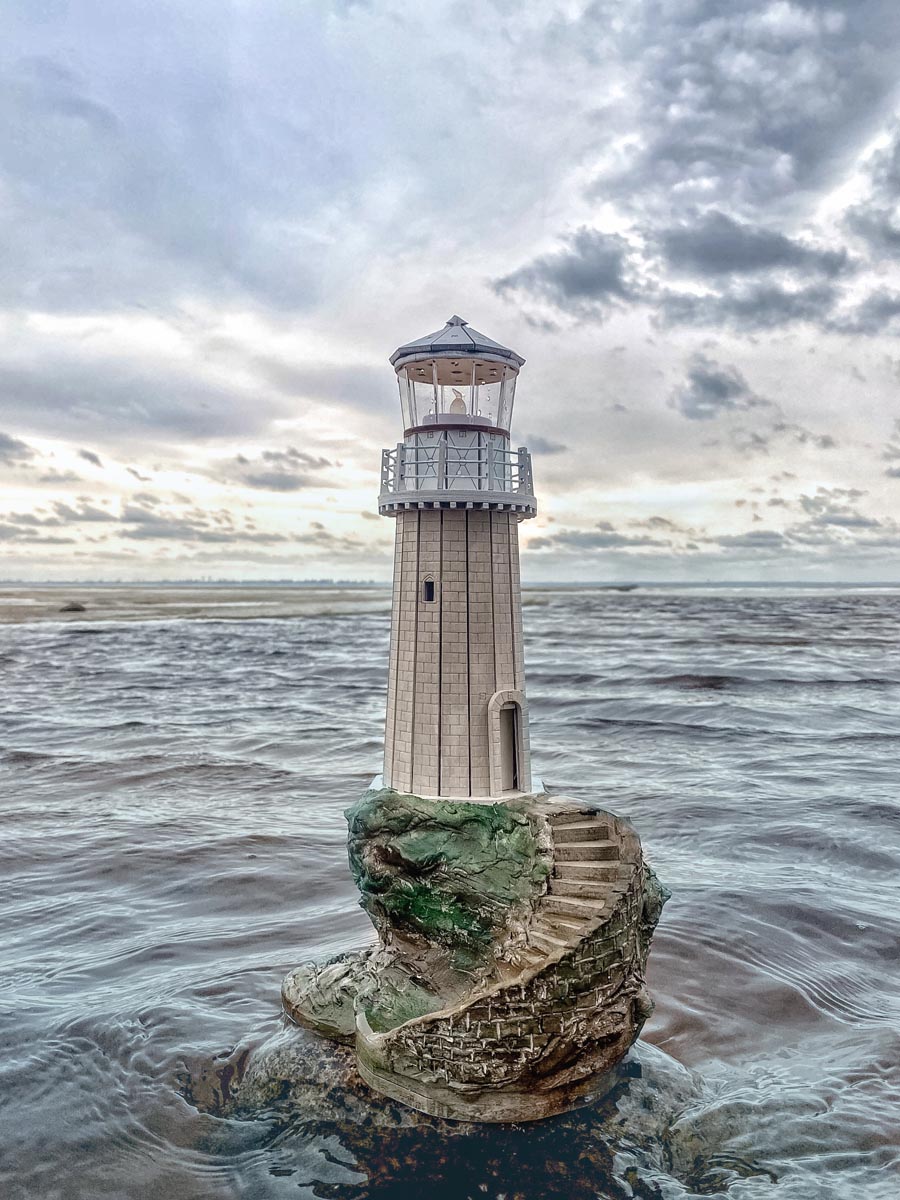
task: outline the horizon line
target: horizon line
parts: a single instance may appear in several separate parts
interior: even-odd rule
[[[157,587],[174,586],[207,587],[370,587],[391,589],[391,579],[383,580],[321,577],[309,579],[271,578],[255,579],[170,577],[161,579],[26,579],[22,578],[0,579],[0,588],[17,587]],[[834,579],[808,580],[797,579],[681,580],[651,579],[595,580],[522,580],[522,588],[580,588],[629,589],[647,587],[900,587],[900,579],[872,580]]]

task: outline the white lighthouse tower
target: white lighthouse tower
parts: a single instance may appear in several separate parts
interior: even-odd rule
[[[453,316],[443,329],[400,347],[390,358],[398,377],[404,426],[404,440],[383,453],[379,513],[396,518],[391,646],[385,734],[384,787],[421,796],[480,800],[533,793],[524,671],[517,523],[536,514],[530,455],[525,447],[510,449],[510,428],[517,377],[525,359]]]

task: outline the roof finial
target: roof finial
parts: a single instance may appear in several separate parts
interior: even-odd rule
[[[468,324],[468,322],[462,318],[454,314],[447,323],[449,325],[464,326]]]

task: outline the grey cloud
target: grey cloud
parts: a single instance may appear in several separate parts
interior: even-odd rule
[[[501,292],[513,286],[577,314],[606,318],[611,304],[655,303],[661,324],[722,327],[745,333],[804,324],[841,333],[883,330],[894,317],[886,298],[872,297],[853,318],[838,317],[842,293],[832,280],[856,267],[845,250],[787,234],[802,203],[816,200],[816,191],[841,178],[863,138],[875,129],[894,85],[894,59],[900,43],[900,20],[891,0],[838,0],[832,5],[761,0],[704,0],[682,7],[641,0],[622,18],[621,6],[598,0],[572,25],[572,42],[590,56],[599,40],[630,71],[637,100],[628,128],[634,134],[608,161],[591,190],[590,198],[630,211],[647,248],[659,250],[665,278],[655,281],[630,249],[606,242],[594,264],[586,229],[562,252],[541,257],[498,282]],[[721,284],[704,292],[671,286],[668,273]],[[896,154],[882,174],[893,179],[898,175]]]
[[[79,449],[78,454],[84,460],[98,467],[102,468],[103,464],[99,456],[95,452],[85,449]]]
[[[42,517],[36,512],[21,513],[17,512],[10,512],[2,515],[2,521],[12,525],[30,527],[58,526],[63,523],[59,517]]]
[[[59,471],[51,469],[52,470],[43,473],[37,477],[39,483],[52,484],[58,486],[73,484],[82,482],[82,477],[71,471]]]
[[[771,431],[751,430],[739,425],[729,431],[729,440],[734,449],[743,455],[758,454],[768,454],[771,447],[772,438]]]
[[[296,542],[330,554],[344,555],[356,557],[366,552],[369,548],[368,544],[355,535],[337,535],[325,528],[321,523],[312,522],[309,532],[295,535],[292,540]]]
[[[161,511],[134,505],[127,505],[122,508],[120,536],[131,540],[176,541],[187,543],[210,543],[227,544],[241,542],[264,544],[277,544],[288,540],[284,534],[260,532],[246,528],[236,528],[233,517],[227,512],[210,513],[194,508],[182,513]]]
[[[882,459],[886,462],[894,464],[885,468],[885,475],[891,478],[900,478],[900,418],[896,418],[894,422],[892,433],[885,445],[882,454]]]
[[[556,455],[567,451],[569,448],[566,444],[536,435],[529,435],[524,438],[524,442],[528,447],[532,453],[539,455]]]
[[[542,255],[508,275],[494,281],[493,288],[499,294],[521,292],[546,300],[564,310],[601,313],[618,303],[632,299],[635,295],[629,260],[629,246],[623,237],[583,227],[570,238],[564,249]]]
[[[62,536],[37,534],[24,527],[14,524],[7,523],[0,519],[0,541],[13,542],[28,545],[37,545],[54,546],[75,544],[77,538]]]
[[[884,288],[876,288],[854,308],[848,312],[837,316],[830,324],[832,331],[849,334],[876,335],[892,329],[896,331],[897,327],[895,323],[900,315],[900,293]]]
[[[335,465],[328,458],[307,453],[290,446],[283,450],[266,450],[257,458],[252,460],[243,455],[239,455],[224,467],[221,473],[223,478],[253,488],[283,492],[290,492],[327,484],[327,479],[321,476],[322,471]]]
[[[818,513],[837,503],[861,500],[867,493],[859,488],[827,487],[820,486],[813,496],[804,495],[800,500],[805,510],[811,513]]]
[[[831,277],[847,269],[849,262],[846,251],[820,250],[775,231],[740,221],[720,211],[712,210],[693,220],[663,230],[657,235],[665,258],[670,266],[678,270],[702,276],[749,274],[775,269],[783,269],[820,272]]]
[[[882,528],[883,522],[859,512],[857,502],[865,497],[866,493],[860,489],[836,487],[827,488],[820,486],[813,495],[804,494],[799,497],[800,506],[808,516],[809,525],[816,527],[830,527],[843,530]]]
[[[781,549],[785,544],[785,538],[782,533],[772,530],[756,530],[736,535],[722,535],[713,540],[720,546],[730,548],[739,548],[753,550],[774,550]]]
[[[260,388],[251,394],[240,388],[205,381],[197,371],[161,362],[121,361],[115,357],[92,359],[80,358],[74,353],[47,353],[27,366],[0,362],[0,412],[50,436],[81,435],[88,428],[93,438],[213,438],[255,433],[288,410],[288,405]]]
[[[668,405],[690,420],[710,421],[726,414],[757,412],[755,428],[743,423],[731,423],[726,432],[728,443],[741,455],[767,455],[778,441],[787,439],[798,445],[809,445],[821,450],[835,449],[836,441],[830,434],[816,433],[800,423],[785,420],[779,405],[755,393],[737,367],[717,363],[699,351],[688,360],[685,380],[673,390],[668,400]]]
[[[880,526],[880,522],[875,519],[866,517],[857,513],[837,513],[824,513],[815,518],[816,524],[835,526],[845,528],[875,528]]]
[[[735,367],[717,364],[701,353],[697,353],[689,360],[686,383],[675,389],[669,399],[669,405],[691,420],[710,420],[723,412],[770,406],[770,402],[755,394],[739,370]]]
[[[900,216],[897,209],[897,199],[900,194],[900,124],[895,124],[892,138],[887,148],[876,151],[869,164],[869,193],[863,201],[850,207],[845,216],[845,223],[851,231],[868,243],[870,248],[880,256],[900,257]]]
[[[621,6],[611,3],[592,4],[580,33],[589,46],[612,28],[623,29],[621,53],[631,57],[630,84],[639,104],[634,120],[643,133],[626,166],[609,166],[596,181],[595,194],[607,198],[613,190],[620,201],[642,210],[708,202],[711,195],[728,201],[728,208],[786,204],[834,179],[865,136],[895,87],[895,55],[900,36],[900,22],[893,0],[835,0],[829,3],[770,3],[766,0],[703,0],[690,4],[662,4],[654,0],[644,0],[630,8],[628,21],[621,21]]]
[[[797,423],[781,420],[775,422],[772,426],[772,434],[777,435],[786,435],[797,443],[802,445],[811,444],[822,450],[837,449],[836,439],[831,434],[818,434],[807,428]]]
[[[83,499],[76,508],[64,502],[55,502],[52,507],[58,518],[68,522],[108,522],[117,520],[116,515]]]
[[[881,255],[900,256],[900,225],[897,220],[896,209],[892,206],[876,204],[867,204],[853,207],[848,213],[847,222],[852,231],[869,243],[871,249]]]
[[[644,519],[634,519],[628,522],[631,527],[648,529],[654,531],[658,534],[673,536],[680,535],[692,538],[703,537],[704,533],[703,529],[685,525],[677,521],[658,515],[654,515]]]
[[[249,472],[242,477],[242,482],[250,487],[271,491],[290,492],[304,489],[316,485],[317,482],[313,476],[306,474],[281,471],[263,471]]]
[[[13,512],[0,515],[0,520],[10,525],[21,527],[59,527],[76,524],[115,523],[120,519],[117,513],[99,507],[86,498],[79,498],[74,505],[63,501],[56,501],[51,504],[47,516],[47,509],[37,509],[27,513]]]
[[[729,326],[740,332],[779,328],[800,322],[821,326],[827,323],[840,296],[839,291],[829,283],[818,283],[792,288],[769,282],[758,282],[703,294],[669,291],[662,295],[660,309],[662,320],[670,325]]]
[[[35,455],[33,448],[23,441],[8,434],[0,432],[0,464],[17,466],[32,460]]]
[[[529,550],[559,550],[570,552],[612,549],[621,549],[655,547],[669,547],[671,542],[643,534],[625,534],[617,531],[611,523],[601,520],[595,529],[587,530],[563,529],[529,540]]]
[[[56,528],[101,522],[109,526],[105,538],[152,543],[179,543],[186,546],[215,545],[226,547],[302,545],[324,552],[359,557],[380,546],[353,535],[334,534],[319,522],[312,522],[306,532],[287,534],[257,529],[251,518],[237,518],[227,510],[205,510],[195,506],[179,509],[163,507],[158,497],[137,495],[117,512],[100,509],[83,499],[75,506],[60,501],[52,505],[52,516],[16,513],[0,515],[0,539],[24,543],[69,544],[86,538],[46,536],[42,531],[46,526]]]

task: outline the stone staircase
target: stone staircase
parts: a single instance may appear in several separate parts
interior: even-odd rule
[[[557,1111],[549,1092],[555,1059],[575,1046],[582,1060],[577,1076],[586,1086],[590,1073],[627,1048],[646,1017],[642,969],[647,950],[641,932],[644,897],[644,869],[639,840],[631,827],[615,815],[562,798],[537,804],[536,817],[547,822],[552,838],[552,873],[520,941],[491,976],[461,1002],[407,1022],[383,1034],[374,1034],[361,1012],[357,1019],[357,1054],[362,1077],[378,1090],[436,1115],[460,1117],[466,1110],[466,1096],[487,1086],[492,1096],[502,1082],[509,1103],[496,1095],[480,1119],[509,1120],[532,1105],[536,1115]]]
[[[553,839],[553,870],[546,893],[537,903],[533,920],[527,930],[528,944],[538,953],[526,955],[534,963],[547,955],[574,947],[597,927],[598,923],[612,910],[633,871],[620,865],[620,842],[611,838],[609,816],[603,812],[567,808],[547,815]]]

